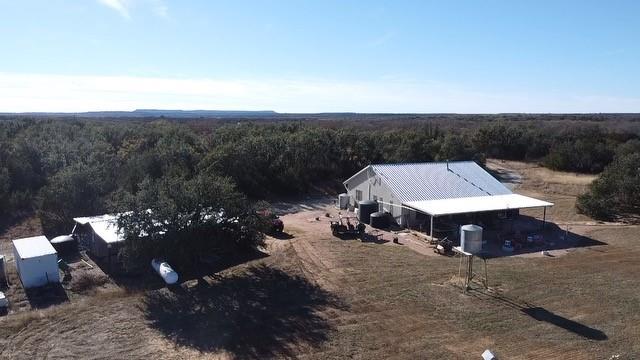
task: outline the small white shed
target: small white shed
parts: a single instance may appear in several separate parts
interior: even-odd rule
[[[56,251],[45,236],[38,236],[34,237],[13,240],[14,256],[18,273],[24,287],[29,288],[46,285],[48,283],[56,283],[60,282],[57,260],[58,260]]]

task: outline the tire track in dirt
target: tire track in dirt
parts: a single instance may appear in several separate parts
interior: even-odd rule
[[[305,238],[299,238],[292,242],[293,249],[295,250],[299,262],[304,273],[312,280],[329,291],[335,291],[341,289],[340,280],[336,273],[334,265],[326,254],[319,255],[319,249],[310,244],[309,240]]]

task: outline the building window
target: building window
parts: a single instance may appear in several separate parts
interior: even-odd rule
[[[360,190],[356,190],[356,199],[357,201],[361,201],[362,199],[362,191]]]

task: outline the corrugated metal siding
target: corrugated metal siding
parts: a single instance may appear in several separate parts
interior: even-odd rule
[[[462,162],[449,162],[447,171],[447,162],[400,164],[392,164],[372,165],[375,172],[390,188],[396,197],[403,202],[413,201],[494,195],[500,195],[511,194],[512,192],[491,175],[474,162],[470,161]]]

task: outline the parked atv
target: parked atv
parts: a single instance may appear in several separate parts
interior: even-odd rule
[[[366,228],[365,224],[358,221],[356,217],[340,217],[339,221],[331,221],[331,225],[330,225],[333,236],[344,238],[354,238],[361,237],[364,233]],[[355,219],[354,223],[349,219]]]

